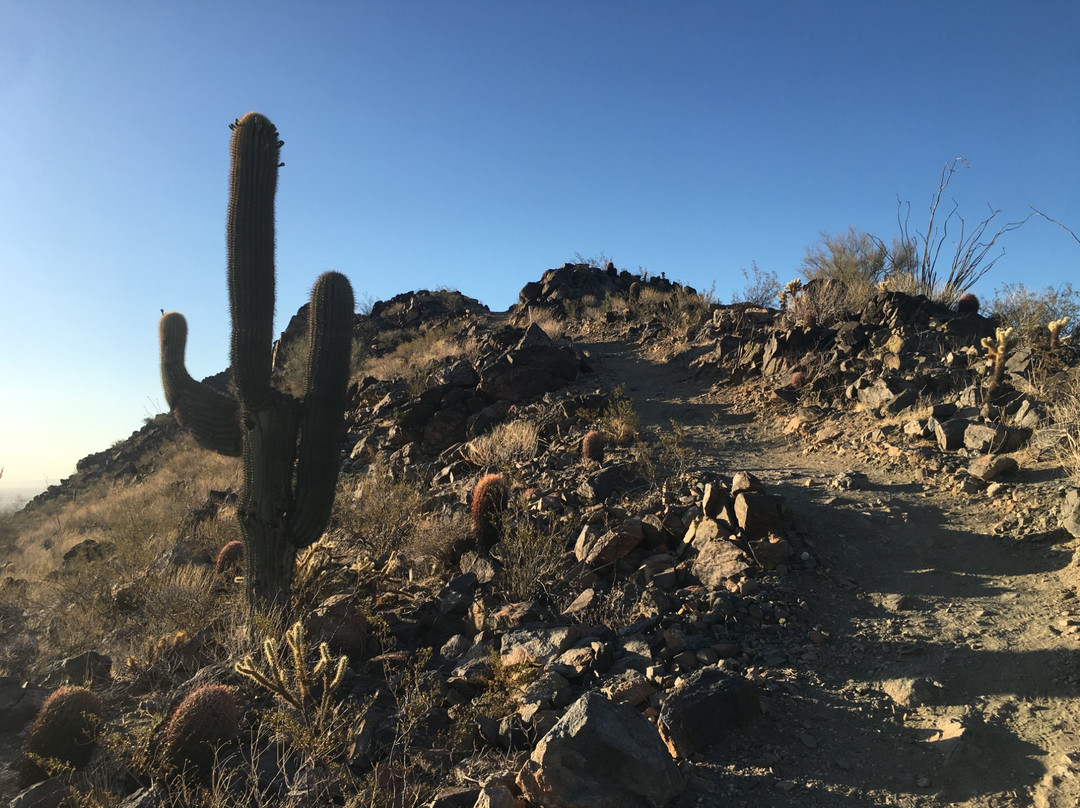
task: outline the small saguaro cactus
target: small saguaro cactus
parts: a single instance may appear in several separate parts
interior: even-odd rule
[[[477,483],[472,494],[471,511],[478,551],[488,552],[500,540],[500,521],[509,501],[509,489],[505,479],[501,474],[486,474]]]
[[[17,766],[22,784],[29,784],[47,778],[50,763],[58,763],[78,769],[87,765],[93,752],[102,710],[101,698],[86,688],[66,686],[58,689],[46,699],[27,733],[23,747],[23,754]]]
[[[233,690],[221,685],[209,684],[196,688],[183,698],[172,713],[165,726],[161,747],[162,764],[175,772],[201,776],[208,774],[213,764],[218,749],[237,735],[239,724],[239,711]]]
[[[1005,365],[1015,345],[1016,340],[1013,334],[1013,328],[996,328],[995,338],[985,337],[980,344],[987,350],[988,355],[993,361],[993,369],[990,383],[986,391],[991,395],[998,391],[1004,381],[1004,375]]]
[[[1068,324],[1069,320],[1067,316],[1057,320],[1052,321],[1048,324],[1048,328],[1050,335],[1050,349],[1053,350],[1060,348],[1062,343],[1060,333],[1063,328]]]
[[[166,398],[178,421],[188,428],[200,445],[227,455],[243,455],[244,484],[237,512],[245,547],[249,607],[287,606],[297,551],[315,542],[326,529],[340,471],[339,453],[344,433],[344,412],[350,364],[354,299],[350,283],[341,273],[326,272],[315,281],[310,305],[305,389],[300,400],[271,387],[274,298],[274,205],[281,144],[276,128],[265,116],[252,112],[232,124],[230,189],[227,219],[227,265],[232,326],[231,367],[236,396],[224,395],[192,379],[183,363],[188,324],[180,313],[164,313],[160,323],[161,371]]]

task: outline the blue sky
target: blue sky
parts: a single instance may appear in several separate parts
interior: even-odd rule
[[[470,0],[311,2],[70,2],[3,0],[0,11],[0,318],[5,327],[0,404],[0,486],[56,482],[73,471],[76,459],[125,437],[165,405],[157,374],[156,327],[160,309],[182,311],[190,321],[189,368],[196,378],[219,371],[228,363],[228,320],[223,257],[229,123],[251,109],[270,116],[285,142],[277,205],[279,327],[304,301],[316,275],[331,268],[348,274],[359,297],[383,299],[407,290],[448,286],[505,310],[525,283],[569,259],[606,253],[623,269],[647,268],[731,299],[752,261],[786,280],[796,276],[805,248],[823,232],[860,228],[889,239],[896,232],[896,197],[912,201],[912,228],[921,224],[944,163],[963,156],[971,167],[954,178],[949,191],[970,223],[999,207],[1004,220],[1020,219],[1031,204],[1080,232],[1080,5],[1070,0],[886,2],[640,2],[636,0]],[[1073,279],[1080,248],[1062,229],[1035,219],[1003,241],[1006,253],[977,290],[987,297],[1004,281],[1040,288]]]

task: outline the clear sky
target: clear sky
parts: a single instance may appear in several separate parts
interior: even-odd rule
[[[1000,207],[1003,220],[1022,218],[1031,204],[1080,232],[1080,5],[1073,0],[733,1],[587,0],[338,0],[333,2],[1,0],[0,7],[0,318],[5,332],[0,358],[0,486],[54,482],[74,471],[75,460],[125,437],[165,406],[158,378],[156,328],[161,309],[182,311],[190,323],[188,367],[196,378],[219,371],[229,363],[224,241],[229,123],[251,109],[271,117],[285,142],[277,202],[278,326],[283,327],[321,271],[334,268],[350,276],[359,298],[383,299],[416,288],[455,287],[498,310],[510,306],[524,284],[577,255],[608,254],[620,268],[647,268],[731,299],[752,261],[786,280],[797,276],[803,252],[822,232],[861,228],[889,239],[896,233],[896,197],[912,202],[912,227],[921,224],[944,163],[963,156],[970,166],[949,189],[969,223]],[[1006,252],[977,292],[1014,280],[1039,288],[1075,279],[1080,246],[1058,227],[1036,219],[1003,240]]]

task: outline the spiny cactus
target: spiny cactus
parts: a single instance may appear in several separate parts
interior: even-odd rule
[[[234,692],[225,686],[209,684],[197,688],[182,699],[168,719],[162,738],[161,761],[169,770],[199,776],[208,774],[214,762],[217,749],[237,735],[239,724],[239,711]]]
[[[1050,335],[1050,349],[1055,350],[1061,347],[1061,342],[1060,331],[1070,322],[1067,316],[1057,320],[1052,321],[1048,324],[1048,328]]]
[[[970,293],[965,293],[956,301],[956,311],[962,313],[974,313],[979,311],[980,306],[980,302],[974,294]]]
[[[802,282],[798,279],[794,279],[787,283],[781,292],[777,295],[781,310],[784,310],[795,303],[799,298],[802,291]]]
[[[634,281],[629,285],[628,298],[630,302],[637,302],[640,298],[642,286],[639,281]]]
[[[1016,339],[1013,334],[1013,328],[996,328],[995,338],[984,337],[981,344],[987,351],[988,355],[993,361],[992,377],[987,389],[988,394],[992,395],[999,390],[1004,381],[1004,375],[1005,365],[1015,345]]]
[[[61,687],[48,697],[40,709],[25,738],[22,757],[18,766],[21,781],[26,785],[49,777],[49,763],[54,762],[78,769],[87,765],[93,752],[102,712],[102,702],[97,695],[83,687]]]
[[[801,370],[797,370],[792,373],[790,379],[790,386],[794,389],[802,388],[806,384],[807,378],[806,373]]]
[[[487,474],[479,480],[474,489],[472,497],[471,510],[478,551],[487,552],[500,540],[500,524],[503,512],[507,506],[509,498],[509,489],[504,476],[497,474]]]
[[[582,457],[587,460],[598,463],[602,463],[604,458],[605,446],[605,441],[603,435],[599,431],[591,430],[582,437],[581,449]]]
[[[240,541],[235,540],[229,542],[222,546],[217,555],[215,561],[215,572],[219,574],[224,574],[229,572],[238,567],[244,555],[244,544]]]
[[[270,637],[265,641],[263,648],[266,665],[265,671],[258,667],[250,654],[233,666],[236,672],[250,679],[268,690],[295,710],[301,721],[317,735],[322,734],[337,714],[333,696],[343,680],[348,664],[348,657],[343,655],[334,660],[326,642],[321,642],[318,647],[319,659],[309,670],[309,650],[303,622],[297,621],[285,634],[285,644],[289,657],[283,661],[281,645]]]
[[[297,550],[316,542],[328,522],[340,469],[339,451],[344,432],[343,418],[350,364],[354,302],[351,286],[345,276],[329,271],[318,278],[312,292],[309,320],[306,385],[301,401],[271,387],[274,293],[274,201],[282,142],[274,125],[259,113],[249,113],[232,125],[230,190],[227,220],[228,283],[232,318],[231,365],[236,397],[224,395],[192,379],[183,364],[188,325],[181,314],[170,312],[160,322],[161,369],[166,398],[179,423],[189,428],[200,445],[227,455],[243,455],[244,485],[237,512],[244,540],[250,607],[287,605]]]

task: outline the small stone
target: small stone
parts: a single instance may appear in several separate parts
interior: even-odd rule
[[[889,594],[883,595],[880,602],[882,607],[893,612],[907,611],[911,610],[913,606],[910,598],[905,594]]]

